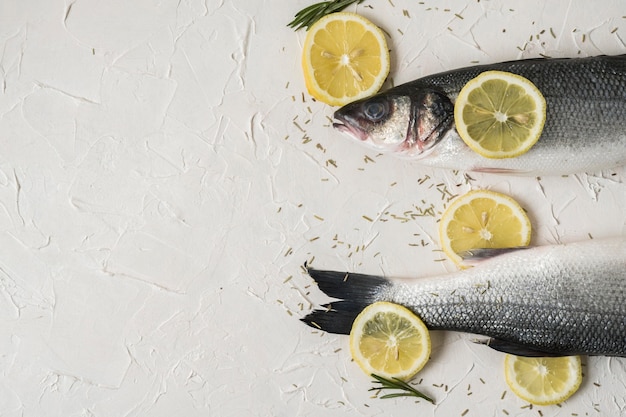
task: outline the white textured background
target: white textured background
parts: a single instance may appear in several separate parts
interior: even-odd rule
[[[529,212],[535,232],[533,244],[564,242],[626,233],[626,170],[552,178],[514,178],[436,171],[371,153],[329,128],[332,108],[311,100],[305,92],[299,63],[304,34],[284,27],[294,13],[313,1],[85,0],[1,0],[0,5],[0,416],[357,416],[404,415],[616,416],[626,412],[626,360],[603,358],[585,359],[585,381],[579,393],[561,407],[530,407],[506,390],[500,354],[470,343],[468,335],[435,333],[432,360],[420,375],[422,389],[437,398],[438,405],[370,398],[370,381],[350,360],[346,337],[320,334],[297,321],[314,305],[325,300],[300,269],[306,259],[318,267],[418,277],[454,270],[438,249],[437,218],[451,197],[473,188],[488,188],[513,195]],[[626,6],[623,1],[369,0],[354,9],[370,18],[388,32],[394,84],[435,72],[471,64],[540,56],[579,56],[626,53]]]

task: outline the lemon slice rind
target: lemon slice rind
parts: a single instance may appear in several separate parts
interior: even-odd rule
[[[431,346],[428,330],[424,323],[410,310],[400,305],[388,302],[377,302],[368,306],[358,315],[353,324],[350,334],[350,347],[353,359],[367,375],[376,374],[386,378],[396,378],[407,381],[424,367],[430,356]]]
[[[526,246],[530,243],[532,227],[529,219],[523,208],[510,196],[488,190],[473,190],[456,198],[445,210],[439,222],[439,236],[442,249],[451,260],[459,266],[464,267],[463,260],[458,253],[474,249],[495,248],[505,248]]]
[[[380,89],[387,77],[390,67],[389,53],[384,33],[381,29],[364,17],[355,13],[345,12],[336,12],[322,17],[309,28],[303,45],[302,64],[306,89],[315,99],[334,106],[341,106],[353,101],[373,95]]]
[[[562,403],[573,395],[578,389],[582,382],[582,369],[580,357],[576,356],[541,358],[526,358],[507,354],[505,358],[505,378],[508,385],[515,394],[522,399],[536,405],[552,405]]]

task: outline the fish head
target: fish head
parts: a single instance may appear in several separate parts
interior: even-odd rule
[[[382,152],[390,152],[409,157],[416,157],[423,154],[434,146],[453,125],[453,105],[447,95],[431,88],[421,88],[413,87],[409,93],[404,89],[394,89],[346,105],[335,112],[333,127],[359,141]]]

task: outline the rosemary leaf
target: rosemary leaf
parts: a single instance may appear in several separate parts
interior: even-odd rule
[[[388,399],[402,397],[414,397],[415,395],[411,393],[395,393],[391,394],[387,394],[380,397],[378,398],[383,399]]]
[[[304,27],[308,30],[312,24],[313,24],[322,17],[329,14],[340,11],[352,4],[360,4],[365,0],[329,0],[317,3],[316,3],[301,10],[296,14],[291,22],[287,24],[287,26],[295,29],[296,31]]]
[[[379,398],[384,399],[402,397],[414,397],[421,398],[433,404],[435,404],[434,400],[419,391],[407,383],[397,378],[388,379],[375,374],[370,375],[376,380],[371,382],[380,384],[380,386],[369,389],[369,391],[377,391],[387,389],[393,389],[405,392],[385,394]]]

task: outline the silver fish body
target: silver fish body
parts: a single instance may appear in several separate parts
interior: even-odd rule
[[[480,262],[474,267],[436,278],[397,281],[369,275],[351,274],[311,269],[309,273],[317,281],[320,288],[332,297],[342,299],[328,304],[325,310],[316,310],[302,320],[324,330],[337,333],[349,333],[353,319],[365,306],[377,301],[387,301],[404,305],[416,313],[430,329],[461,331],[489,337],[491,346],[501,351],[528,356],[555,356],[581,354],[626,357],[626,237],[514,250]]]
[[[626,55],[563,59],[532,59],[463,68],[425,77],[393,88],[369,98],[349,104],[336,111],[334,127],[380,151],[416,160],[427,166],[468,171],[499,172],[524,175],[565,174],[596,171],[626,165]],[[503,159],[487,159],[473,152],[460,138],[454,126],[454,102],[461,88],[474,77],[487,70],[501,70],[521,75],[534,83],[546,98],[547,114],[543,132],[538,142],[526,153],[518,157]]]

